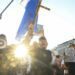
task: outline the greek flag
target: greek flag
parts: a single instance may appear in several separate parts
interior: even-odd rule
[[[24,13],[23,17],[18,30],[17,33],[16,38],[20,40],[25,34],[28,29],[28,26],[32,21],[33,23],[34,19],[35,19],[36,23],[34,27],[35,32],[37,28],[37,23],[38,17],[35,18],[37,7],[38,7],[40,0],[29,0],[29,2],[27,4],[25,8],[26,10]]]

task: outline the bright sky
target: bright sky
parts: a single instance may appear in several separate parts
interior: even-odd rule
[[[44,9],[40,8],[39,14],[39,18],[38,23],[44,25],[45,33],[46,36],[48,40],[49,45],[48,48],[51,48],[49,49],[56,47],[57,45],[62,43],[68,40],[75,38],[75,20],[74,22],[75,18],[75,0],[43,0],[42,3],[42,5],[49,7],[51,10],[52,11],[48,11]],[[14,1],[10,6],[4,13],[2,16],[2,19],[0,21],[0,34],[2,33],[6,34],[7,38],[9,43],[14,40],[16,33],[18,29],[19,25],[21,21],[21,19],[25,10],[24,11],[24,7],[23,4],[20,4],[20,0],[14,0]],[[0,0],[0,13],[3,9],[3,8],[12,0]],[[27,3],[28,0],[26,0]]]

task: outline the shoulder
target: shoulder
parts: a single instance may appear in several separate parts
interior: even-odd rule
[[[52,53],[52,51],[48,49],[46,50],[48,53]]]

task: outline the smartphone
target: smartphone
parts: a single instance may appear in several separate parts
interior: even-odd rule
[[[43,29],[43,25],[39,25],[38,23],[37,27],[37,31],[38,33],[42,31]]]

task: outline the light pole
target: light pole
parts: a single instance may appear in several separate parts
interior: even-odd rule
[[[11,4],[14,0],[10,0],[12,1],[4,8],[0,14],[0,20],[2,17],[2,15],[5,11]]]

